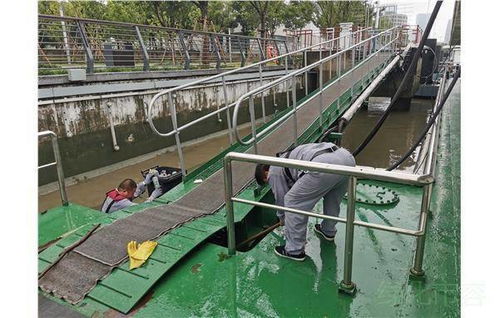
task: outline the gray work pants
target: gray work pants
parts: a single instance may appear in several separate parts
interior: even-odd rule
[[[348,177],[339,175],[314,172],[310,172],[300,177],[297,181],[287,193],[284,198],[284,204],[286,207],[298,209],[306,211],[311,211],[318,201],[324,197],[323,206],[324,214],[332,216],[338,216],[340,211],[340,204],[343,197],[347,190],[348,181]],[[285,235],[286,241],[285,250],[291,254],[299,254],[304,251],[306,239],[308,216],[287,212],[285,214]],[[349,166],[355,166],[355,158],[346,150],[341,148],[334,152],[321,155],[315,158],[313,162],[319,162]],[[329,236],[336,234],[335,221],[324,219],[320,225],[325,234]]]

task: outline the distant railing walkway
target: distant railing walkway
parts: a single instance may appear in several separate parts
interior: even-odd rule
[[[87,74],[101,71],[144,70],[229,68],[242,66],[283,54],[288,52],[287,42],[281,39],[266,39],[254,37],[188,30],[147,25],[69,17],[62,17],[46,15],[38,15],[38,64],[39,74],[65,74],[68,69],[86,69]]]

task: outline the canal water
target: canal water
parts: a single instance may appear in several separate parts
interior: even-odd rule
[[[413,98],[409,110],[403,111],[393,111],[388,117],[381,128],[373,139],[366,147],[356,158],[356,164],[380,168],[386,168],[400,159],[413,144],[415,142],[424,126],[434,103],[434,99],[419,99]],[[384,103],[371,103],[368,108],[359,110],[345,130],[342,140],[342,146],[351,151],[354,151],[359,146],[369,133],[376,123],[388,105],[388,101]],[[419,147],[397,170],[408,172],[412,172],[415,166],[415,162],[419,151]]]
[[[413,99],[409,111],[396,111],[391,113],[378,133],[372,141],[356,159],[357,164],[381,168],[385,168],[402,156],[413,143],[425,124],[427,116],[433,105],[433,100],[421,99]],[[105,197],[106,192],[116,187],[124,178],[131,178],[137,181],[143,180],[140,171],[157,165],[178,167],[178,159],[176,151],[161,154],[151,159],[90,179],[86,180],[66,188],[70,202],[93,208],[99,209]],[[369,109],[361,109],[354,117],[344,132],[342,146],[352,151],[360,144],[386,108],[386,103],[370,104]],[[210,139],[201,143],[184,148],[184,158],[188,171],[196,168],[223,150],[228,146],[228,139],[225,135]],[[39,212],[61,205],[58,191],[39,196],[38,205]],[[398,169],[410,172],[413,170],[418,150]],[[144,202],[147,198],[147,192],[141,197],[134,202]],[[241,130],[242,135],[250,133],[249,127]]]

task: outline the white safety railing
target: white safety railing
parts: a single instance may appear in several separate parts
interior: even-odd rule
[[[57,139],[57,135],[53,132],[48,130],[44,131],[38,133],[38,137],[50,137],[52,145],[54,156],[55,161],[44,165],[38,166],[38,169],[41,169],[53,166],[55,165],[57,170],[58,182],[61,199],[63,205],[66,206],[68,205],[68,202],[65,185],[64,176],[58,142]]]
[[[346,224],[345,238],[344,271],[343,279],[340,285],[340,290],[352,294],[356,292],[356,286],[352,281],[354,226],[358,226],[417,237],[417,246],[413,266],[410,271],[415,275],[422,275],[423,253],[430,198],[431,188],[434,178],[430,175],[417,175],[374,169],[364,169],[360,167],[353,167],[298,160],[241,153],[229,152],[224,159],[224,174],[225,200],[228,240],[228,255],[235,255],[236,251],[234,211],[233,203],[237,202],[265,208],[274,209],[330,220]],[[343,175],[349,177],[348,190],[348,198],[346,218],[335,217],[276,205],[243,199],[234,196],[232,184],[232,161],[266,164],[274,166],[285,167],[310,171]],[[402,228],[355,220],[355,207],[357,178],[364,178],[381,181],[412,185],[423,187],[423,192],[419,217],[419,224],[416,230]]]
[[[322,126],[324,105],[323,102],[323,91],[349,74],[353,77],[353,71],[358,65],[370,60],[375,56],[384,52],[394,53],[396,49],[395,45],[398,38],[398,28],[394,27],[356,43],[345,49],[323,58],[321,53],[318,61],[288,74],[242,95],[236,102],[233,117],[233,127],[237,127],[239,109],[244,100],[249,99],[249,110],[251,122],[252,138],[244,142],[236,128],[235,133],[238,142],[245,145],[249,145],[253,143],[255,153],[258,153],[257,149],[258,139],[279,125],[289,117],[294,115],[294,142],[297,143],[297,112],[304,104],[298,106],[296,98],[296,87],[297,77],[301,76],[305,74],[315,68],[319,68],[319,90],[317,93],[319,96],[319,114],[320,126]],[[257,134],[254,105],[254,97],[259,94],[263,95],[265,91],[270,89],[286,81],[286,85],[291,80],[293,104],[293,109]],[[329,69],[331,72],[332,67],[332,63],[335,58],[338,77],[324,87],[323,72],[323,65],[330,62]],[[351,55],[351,67],[347,69],[346,62],[347,55]],[[356,65],[356,56],[359,57]],[[348,89],[352,90],[353,86]]]
[[[291,52],[270,58],[263,61],[208,77],[204,78],[182,85],[170,89],[164,90],[154,95],[147,107],[147,119],[153,132],[160,136],[164,137],[175,136],[176,147],[178,154],[180,167],[184,176],[186,175],[186,171],[183,156],[182,144],[180,138],[180,133],[184,130],[209,118],[216,116],[221,121],[220,115],[226,111],[229,140],[232,145],[234,139],[233,132],[234,128],[230,119],[230,109],[237,104],[234,102],[229,102],[226,80],[227,76],[231,75],[252,69],[258,69],[259,75],[259,85],[263,87],[263,68],[268,62],[280,61],[284,60],[284,66],[285,74],[289,74],[290,70],[289,61],[292,61],[292,57],[298,54],[303,55],[304,64],[307,68],[307,53],[317,46],[323,48],[320,52],[320,57],[322,60],[322,51],[327,47],[330,56],[335,52],[340,51],[341,41],[347,38],[351,40],[351,44],[362,40],[366,37],[366,33],[371,31],[367,28],[319,43]],[[179,126],[177,120],[177,109],[176,102],[174,98],[174,93],[205,83],[218,82],[222,82],[224,106],[220,107],[216,110],[183,125]],[[153,108],[157,101],[167,94],[167,100],[173,128],[171,131],[165,133],[158,130],[153,121]],[[264,96],[262,93],[262,116],[265,121],[265,103]],[[287,102],[287,107],[290,106],[289,90],[287,86],[286,90]],[[308,80],[305,75],[305,88],[308,94]],[[365,42],[366,48],[370,48],[371,42]],[[312,69],[309,67],[305,73]],[[275,101],[275,89],[273,92]]]

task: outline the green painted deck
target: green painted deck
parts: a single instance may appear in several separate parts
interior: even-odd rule
[[[425,257],[426,281],[414,281],[409,279],[408,271],[411,264],[415,240],[410,237],[364,229],[356,229],[353,279],[360,290],[354,298],[337,293],[342,274],[344,228],[340,224],[336,244],[323,243],[310,230],[307,252],[311,257],[302,264],[277,258],[273,253],[273,247],[282,240],[274,233],[270,234],[251,251],[226,259],[226,249],[210,243],[201,244],[207,237],[225,226],[224,211],[191,222],[169,233],[158,240],[159,245],[145,266],[129,272],[127,261],[98,284],[80,304],[70,307],[88,316],[118,310],[127,312],[147,293],[144,299],[149,300],[143,308],[140,302],[132,312],[141,317],[216,316],[350,316],[439,316],[454,317],[459,315],[459,196],[459,181],[452,176],[459,176],[459,155],[444,150],[459,148],[459,101],[454,90],[452,101],[455,105],[451,108],[444,109],[439,163],[437,167],[439,179],[434,189],[433,216],[429,224],[430,235],[427,242]],[[107,223],[153,205],[169,203],[196,186],[192,182],[194,177],[209,175],[220,168],[224,152],[193,173],[191,178],[151,204],[143,204],[107,216],[80,206],[82,215],[72,216],[70,223],[61,211],[50,211],[40,217],[39,227],[44,233],[40,242],[48,242],[68,231],[73,232],[39,254],[39,271],[53,262],[64,248],[81,238],[95,223]],[[417,188],[397,185],[387,185],[399,194],[400,202],[395,205],[376,207],[358,204],[357,216],[360,220],[416,228],[421,191]],[[332,104],[326,114],[329,125],[351,101],[349,91]],[[320,132],[317,121],[300,139],[300,143],[315,140]],[[382,67],[355,84],[354,94],[362,90]],[[236,204],[236,217],[239,222],[250,212],[250,207]],[[255,198],[254,189],[250,187],[240,195],[248,199],[261,199],[265,192]],[[60,231],[44,231],[55,222],[64,226]],[[236,145],[226,151],[239,150]],[[316,221],[311,219],[310,226]]]

